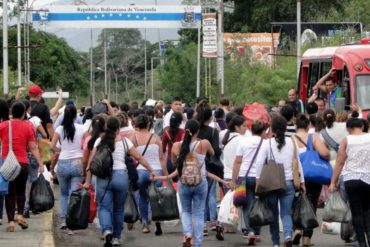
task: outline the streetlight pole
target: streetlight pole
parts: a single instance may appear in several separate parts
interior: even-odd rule
[[[90,66],[90,105],[92,106],[95,101],[94,97],[93,88],[94,88],[93,81],[93,32],[91,28],[90,33]]]
[[[105,28],[103,31],[104,47],[104,95],[106,99],[108,99],[108,95],[107,82],[107,52],[106,37]]]
[[[145,41],[144,46],[144,61],[145,59],[144,64],[145,73],[144,84],[144,97],[146,101],[147,97],[147,94],[148,96],[147,91],[147,43],[146,45],[147,41],[146,30],[145,28],[144,35],[145,36],[144,43]]]
[[[17,9],[17,73],[18,71],[17,78],[17,86],[21,86],[22,69],[21,52],[21,25],[20,21],[21,23],[20,17],[21,19],[20,12],[20,2],[18,2]]]
[[[298,79],[300,69],[301,59],[301,0],[297,0],[297,77]]]
[[[4,97],[7,98],[8,96],[9,91],[8,78],[8,25],[8,17],[7,4],[7,0],[3,0],[3,87]]]
[[[223,26],[223,15],[224,11],[223,0],[219,0],[218,22],[218,48],[217,67],[217,80],[221,85],[221,96],[224,96],[224,46],[223,31],[224,33]]]

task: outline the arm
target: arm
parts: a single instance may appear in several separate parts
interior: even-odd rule
[[[173,165],[176,166],[177,164],[176,165],[177,159],[178,157],[180,152],[181,144],[180,142],[177,142],[173,145],[171,155],[171,160]]]
[[[38,148],[36,144],[37,143],[33,141],[29,141],[31,142],[28,142],[28,146],[30,150],[30,151],[36,160],[39,166],[39,172],[42,173],[44,172],[44,167],[42,162],[40,156]]]
[[[215,152],[212,145],[207,141],[209,140],[201,140],[201,145],[205,145],[207,153],[206,151],[206,153],[210,155],[211,156],[215,155]]]
[[[114,111],[111,105],[110,104],[109,100],[105,99],[104,98],[101,102],[106,105],[107,105],[108,109],[108,113],[111,117],[112,116],[114,115]]]
[[[15,96],[15,100],[19,100],[21,97],[23,90],[24,92],[24,87],[19,87],[17,91]]]
[[[313,88],[313,90],[315,90],[320,89],[323,85],[324,83],[331,74],[333,70],[334,69],[330,69],[328,73],[321,77],[318,82],[316,82]]]
[[[177,176],[178,174],[177,168],[176,170],[169,175],[165,176],[154,176],[153,180],[160,180],[171,179]]]
[[[90,166],[90,164],[92,160],[96,153],[96,147],[91,151],[90,155],[87,168],[86,169],[86,175],[85,182],[83,186],[83,187],[88,189],[90,186],[91,178],[92,176],[89,168]]]
[[[229,184],[229,183],[215,175],[211,173],[207,172],[207,177],[211,179],[220,183],[222,183],[228,186]]]
[[[237,155],[235,158],[233,166],[232,176],[232,180],[230,184],[230,189],[234,189],[235,187],[236,182],[238,178],[240,169],[242,162],[242,156]]]
[[[162,145],[162,143],[159,137],[160,136],[156,136],[156,142],[159,147],[159,159],[161,164],[162,170],[164,175],[167,176],[168,174],[167,166],[165,157],[164,156]]]
[[[55,132],[52,139],[51,143],[51,147],[54,152],[60,152],[61,150],[61,148],[58,148],[56,145],[58,141],[60,138],[59,134],[56,132]]]
[[[47,131],[50,137],[54,136],[54,128],[52,123],[47,123],[46,125]]]
[[[320,138],[317,134],[313,135],[313,145],[315,150],[319,153],[320,157],[321,157],[326,160],[330,160],[330,152],[326,145],[324,143]]]
[[[339,177],[345,163],[345,161],[347,157],[346,151],[347,147],[347,138],[345,138],[341,143],[339,148],[336,162],[331,182],[329,189],[330,192],[333,192],[337,186]]]
[[[37,128],[37,130],[42,136],[42,137],[46,139],[47,138],[47,134],[45,130],[42,125],[41,123]]]
[[[63,103],[63,94],[62,89],[59,89],[58,92],[57,91],[59,97],[54,106],[51,110],[50,108],[50,114],[51,116],[55,116],[58,112],[61,107],[62,107]]]

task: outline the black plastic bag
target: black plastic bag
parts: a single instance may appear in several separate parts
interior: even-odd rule
[[[256,227],[263,226],[271,224],[274,220],[274,218],[272,210],[268,207],[267,202],[265,198],[256,197],[253,202],[249,213],[249,223],[250,227]]]
[[[352,222],[352,215],[350,210],[348,209],[344,217],[344,219],[342,223],[341,224],[340,235],[342,240],[349,240],[354,234],[354,228]]]
[[[40,213],[48,210],[53,208],[54,204],[54,195],[52,190],[48,181],[46,181],[44,177],[41,173],[36,181],[32,183],[30,197],[30,210],[34,213]]]
[[[293,223],[296,229],[312,229],[318,227],[319,225],[311,203],[307,197],[306,194],[301,194],[296,201],[293,210]]]
[[[167,221],[172,220],[179,219],[179,212],[177,202],[176,192],[169,180],[166,180],[167,187],[163,187],[157,188],[153,182],[149,188],[149,199],[152,212],[152,221]]]
[[[127,195],[124,207],[124,222],[126,223],[130,223],[132,224],[139,220],[140,218],[138,210],[136,203],[134,199],[134,196],[130,190]]]
[[[81,188],[74,191],[73,191],[70,197],[69,203],[68,205],[66,222],[68,229],[73,230],[87,229],[89,221],[90,205],[90,193],[85,188]]]

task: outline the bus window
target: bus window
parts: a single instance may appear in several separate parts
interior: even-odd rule
[[[307,87],[307,97],[308,99],[311,95],[312,94],[311,89],[319,79],[319,71],[320,67],[318,62],[314,63],[310,63],[309,68],[309,73]]]
[[[350,76],[347,67],[344,67],[343,74],[342,72],[342,77],[337,77],[340,78],[341,78],[339,86],[341,87],[343,97],[345,98],[345,103],[346,105],[350,105],[351,104],[350,93]]]
[[[331,62],[323,62],[321,63],[320,78],[327,73],[328,73],[331,68],[332,64]]]

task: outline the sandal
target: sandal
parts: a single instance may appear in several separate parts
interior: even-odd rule
[[[26,221],[22,220],[17,222],[19,223],[18,224],[23,230],[28,229],[28,223],[27,225]]]
[[[192,238],[190,237],[186,237],[185,241],[184,241],[182,246],[185,247],[191,247],[191,242]]]
[[[14,232],[15,228],[14,225],[8,225],[6,231],[9,232]]]
[[[147,234],[145,233],[150,233],[150,230],[148,226],[144,226],[142,232],[142,233]]]

